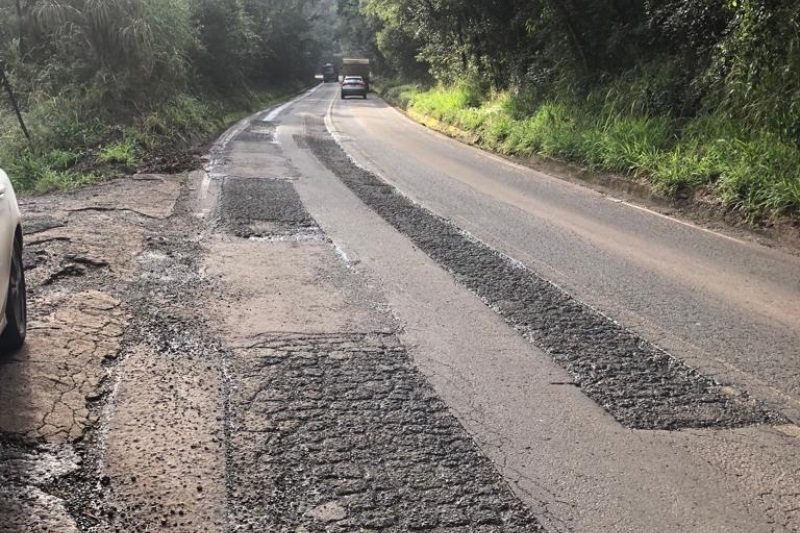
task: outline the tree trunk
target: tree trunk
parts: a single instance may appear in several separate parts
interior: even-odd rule
[[[459,15],[457,27],[457,32],[460,50],[461,57],[462,67],[463,72],[466,72],[468,68],[468,60],[466,50],[465,40],[463,28],[463,24],[462,17]]]
[[[574,52],[580,62],[585,74],[590,73],[590,67],[586,51],[587,47],[586,44],[576,30],[572,22],[572,15],[569,10],[564,4],[562,0],[548,0],[549,4],[560,20],[568,34]]]
[[[25,23],[23,10],[21,0],[16,0],[16,8],[18,29],[19,49],[21,57],[23,57],[23,59],[26,54],[25,33]]]

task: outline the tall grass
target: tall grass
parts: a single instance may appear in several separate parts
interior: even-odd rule
[[[0,165],[9,175],[18,191],[38,193],[79,186],[133,171],[152,154],[189,148],[193,144],[200,143],[249,112],[262,108],[296,90],[297,86],[287,86],[274,89],[243,93],[236,98],[207,95],[196,96],[178,93],[152,109],[122,116],[112,114],[96,100],[67,93],[56,97],[44,96],[36,100],[30,99],[26,120],[32,133],[32,142],[28,143],[19,129],[15,116],[8,111],[0,111]]]
[[[504,154],[523,156],[539,155],[581,164],[599,170],[624,174],[650,183],[654,190],[665,195],[687,194],[701,189],[721,206],[741,211],[752,222],[776,215],[800,212],[800,150],[798,144],[775,133],[751,128],[719,113],[702,114],[688,121],[675,119],[650,107],[625,100],[616,89],[592,95],[579,102],[573,98],[560,100],[550,99],[533,103],[522,95],[500,92],[481,97],[466,86],[426,88],[407,85],[389,87],[385,92],[387,98],[402,107],[464,130],[474,135],[482,146]]]

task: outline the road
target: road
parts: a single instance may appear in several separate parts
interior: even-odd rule
[[[800,256],[694,227],[618,201],[614,198],[499,159],[447,139],[402,118],[378,99],[367,104],[353,101],[338,103],[332,109],[331,120],[343,138],[346,150],[414,200],[455,223],[490,246],[505,253],[567,290],[570,294],[605,313],[707,373],[751,391],[759,390],[796,422],[800,410]]]
[[[782,500],[797,503],[796,442],[773,429],[696,430],[691,426],[708,420],[683,415],[691,410],[684,403],[673,416],[689,429],[673,433],[626,431],[565,383],[573,382],[580,371],[567,375],[535,346],[523,345],[497,302],[490,302],[505,320],[490,315],[471,292],[492,300],[491,292],[471,284],[468,273],[454,271],[462,286],[454,289],[451,274],[455,267],[389,213],[341,175],[354,169],[319,157],[312,160],[297,135],[332,135],[357,164],[398,189],[404,196],[518,262],[578,300],[674,355],[677,359],[742,393],[750,394],[792,421],[796,420],[798,356],[798,257],[742,239],[707,231],[494,157],[422,128],[377,99],[366,102],[337,100],[334,89],[324,88],[293,108],[293,117],[285,117],[277,136],[304,177],[295,185],[308,209],[348,259],[380,286],[404,327],[403,342],[416,348],[411,355],[503,471],[530,504],[553,514],[552,523],[569,523],[581,530],[755,530],[752,517],[735,517],[731,509],[751,509],[766,491],[755,488],[771,477],[788,480]],[[586,508],[604,508],[602,518],[585,512]],[[552,347],[553,339],[538,335]],[[745,492],[733,497],[737,485]],[[793,510],[786,520],[797,521]]]
[[[798,413],[798,257],[738,235],[714,233],[489,155],[426,130],[377,99],[340,101],[335,85],[321,85],[292,101],[242,120],[222,136],[209,152],[204,169],[187,174],[135,176],[83,189],[24,200],[32,334],[25,350],[0,360],[0,532],[214,531],[438,531],[442,532],[619,531],[800,531],[800,431]]]

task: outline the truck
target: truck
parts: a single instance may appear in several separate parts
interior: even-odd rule
[[[351,76],[361,76],[366,84],[368,90],[369,90],[370,78],[370,60],[365,58],[343,58],[342,63],[342,74],[344,77]]]
[[[323,81],[325,83],[334,82],[338,81],[339,75],[337,67],[332,63],[327,63],[322,67]]]

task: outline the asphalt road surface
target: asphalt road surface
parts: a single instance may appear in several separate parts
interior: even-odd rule
[[[404,328],[401,337],[418,365],[527,503],[542,512],[541,522],[586,530],[766,530],[797,527],[798,484],[796,423],[800,396],[800,277],[800,258],[790,253],[761,245],[746,236],[713,232],[506,161],[441,136],[415,124],[379,99],[339,102],[334,87],[323,87],[293,106],[278,119],[277,139],[301,176],[295,186],[307,208],[351,264],[381,289]],[[755,519],[761,504],[769,516],[775,508],[763,501],[767,479],[781,479],[783,518]],[[683,431],[640,431],[679,428]]]
[[[212,146],[204,169],[189,174],[137,176],[23,201],[32,331],[24,350],[0,358],[0,533],[171,531],[344,532],[769,532],[800,531],[800,484],[798,256],[740,234],[712,232],[495,157],[430,132],[376,99],[340,101],[336,85],[321,85],[292,101],[240,121]]]
[[[737,238],[699,229],[616,200],[612,197],[492,157],[431,132],[403,118],[379,99],[368,102],[335,102],[330,120],[342,138],[344,147],[359,161],[416,201],[565,289],[569,294],[594,307],[708,374],[766,396],[796,422],[800,416],[800,257]]]

